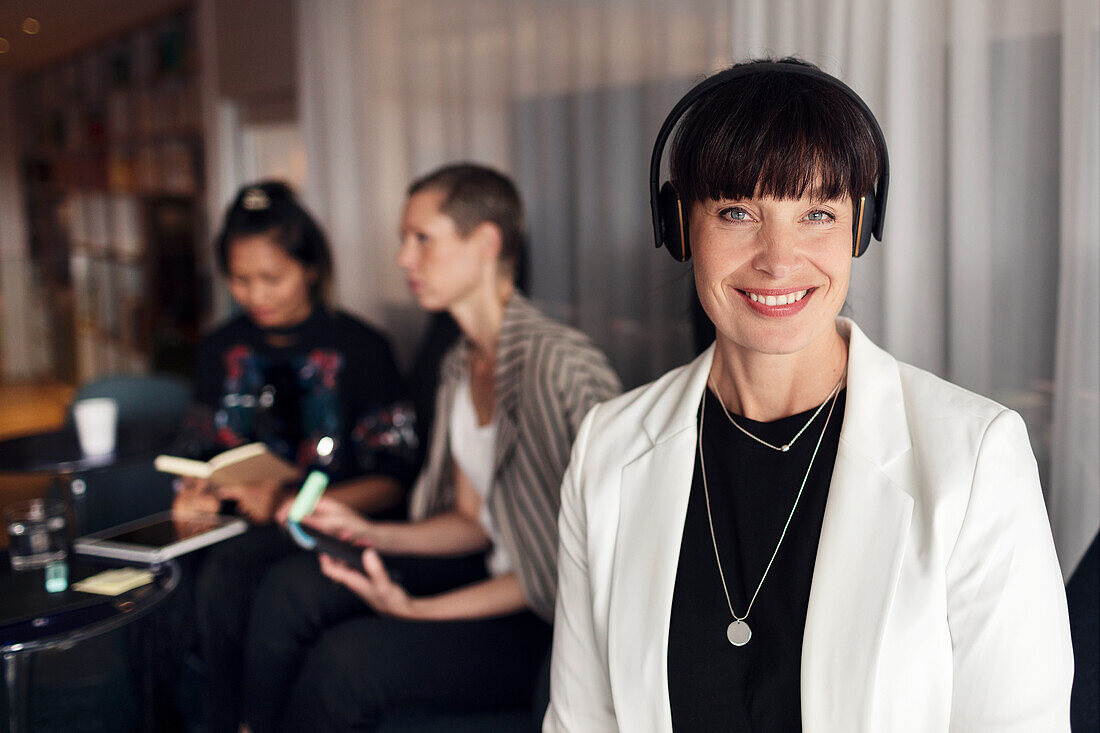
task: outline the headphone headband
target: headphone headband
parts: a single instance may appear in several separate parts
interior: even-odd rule
[[[782,61],[764,61],[749,63],[724,70],[702,81],[686,93],[674,106],[665,119],[658,133],[652,153],[650,169],[650,198],[656,248],[662,248],[668,240],[661,202],[660,168],[666,143],[673,130],[682,117],[693,104],[712,90],[738,78],[763,72],[774,71],[794,74],[824,81],[842,92],[854,102],[863,113],[871,128],[881,154],[880,171],[874,197],[873,218],[870,233],[881,242],[885,217],[886,203],[889,184],[889,162],[886,141],[878,121],[862,98],[843,82],[831,75],[816,68]],[[679,259],[686,260],[688,255],[685,249]],[[855,242],[856,254],[860,253],[859,242]]]

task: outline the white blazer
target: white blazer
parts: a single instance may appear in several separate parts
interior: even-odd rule
[[[894,359],[874,345],[850,320],[838,319],[838,328],[850,343],[845,415],[816,557],[802,650],[801,699],[803,730],[812,733],[980,731],[1068,732],[1073,662],[1065,595],[1034,461],[1022,419],[1012,411]],[[544,723],[544,732],[671,732],[667,668],[669,621],[682,534],[695,461],[697,411],[713,358],[713,347],[690,364],[669,372],[657,381],[593,408],[580,428],[562,488],[558,587],[551,680],[551,702]]]

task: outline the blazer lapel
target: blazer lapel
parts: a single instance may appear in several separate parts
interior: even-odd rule
[[[670,613],[681,540],[694,467],[697,419],[696,412],[710,368],[713,349],[704,353],[673,380],[642,423],[652,446],[622,468],[618,527],[609,614],[608,651],[613,664],[609,674],[620,729],[631,731],[671,731],[667,675],[667,649]],[[640,697],[638,690],[654,690],[655,694]]]
[[[494,385],[496,396],[495,416],[497,420],[497,430],[493,466],[493,477],[498,476],[501,469],[509,459],[515,449],[518,434],[516,421],[520,388],[529,345],[525,327],[535,311],[528,301],[518,293],[513,294],[505,308],[497,349]]]
[[[839,327],[849,335],[848,389],[845,416],[819,543],[808,609],[802,655],[802,713],[804,731],[868,731],[882,632],[895,593],[913,510],[913,499],[888,474],[887,467],[907,454],[911,445],[896,360],[873,345],[852,323],[842,318]]]
[[[440,385],[436,400],[431,433],[428,437],[428,451],[424,465],[416,479],[409,498],[409,514],[411,519],[420,520],[454,506],[454,487],[451,472],[452,464],[449,458],[449,426],[451,411],[458,384],[466,367],[468,346],[465,339],[460,339],[445,356],[440,368]]]

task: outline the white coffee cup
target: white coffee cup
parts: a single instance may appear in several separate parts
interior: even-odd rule
[[[87,455],[100,455],[112,453],[115,449],[118,408],[117,401],[111,398],[91,398],[76,401],[73,406],[73,416],[81,449]]]

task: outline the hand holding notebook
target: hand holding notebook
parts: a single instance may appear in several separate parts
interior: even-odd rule
[[[210,480],[216,486],[226,486],[255,483],[272,480],[283,483],[296,480],[301,473],[297,467],[274,453],[264,443],[256,442],[225,451],[206,461],[202,461],[166,455],[157,456],[153,464],[158,471]]]

